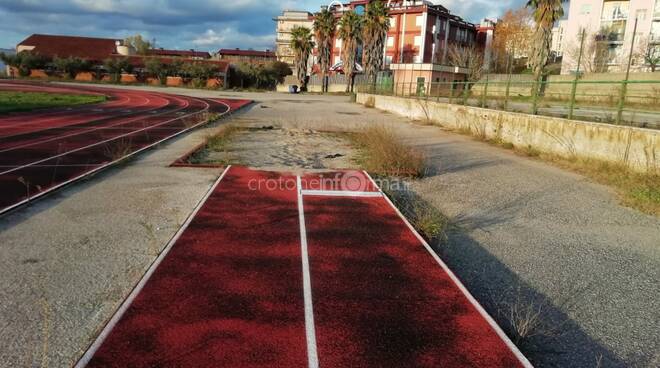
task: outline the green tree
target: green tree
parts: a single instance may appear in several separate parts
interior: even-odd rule
[[[367,77],[371,83],[375,86],[377,79],[377,73],[382,68],[385,43],[390,25],[388,7],[380,0],[372,0],[368,5],[364,18],[363,35],[364,50],[363,55],[363,63]]]
[[[90,71],[91,69],[91,63],[84,59],[73,57],[63,58],[55,57],[52,63],[55,68],[58,72],[62,73],[69,77],[70,79],[74,79],[79,72]]]
[[[268,69],[272,70],[277,83],[284,83],[285,77],[293,74],[293,72],[288,64],[284,62],[278,61],[274,61],[267,65]]]
[[[294,55],[294,61],[297,77],[302,90],[306,90],[307,76],[307,66],[309,57],[314,47],[314,43],[312,40],[312,34],[309,28],[304,27],[294,26],[291,33],[291,41],[290,45]]]
[[[152,43],[144,39],[143,39],[142,35],[138,34],[137,35],[128,37],[124,40],[124,45],[129,47],[133,49],[139,55],[147,55],[149,50],[153,47]]]
[[[109,58],[104,61],[104,67],[106,71],[110,74],[112,83],[117,83],[120,81],[122,73],[131,73],[133,70],[133,66],[130,62],[128,58]]]
[[[36,69],[44,69],[50,61],[49,58],[39,54],[26,51],[24,51],[14,55],[1,54],[0,57],[3,61],[6,64],[17,69],[20,76],[25,77],[30,75],[31,70]]]
[[[183,65],[182,72],[189,78],[191,78],[193,86],[197,88],[201,88],[205,87],[208,79],[216,76],[218,72],[217,66],[212,64],[201,62],[188,62]]]
[[[313,24],[314,32],[318,47],[319,61],[322,79],[322,92],[328,92],[327,77],[330,67],[330,60],[331,52],[333,47],[332,42],[336,32],[337,21],[334,15],[328,8],[324,8],[321,12],[317,13]]]
[[[552,29],[555,23],[563,17],[564,13],[563,4],[564,0],[528,0],[527,7],[531,8],[533,12],[533,18],[535,22],[535,29],[533,39],[532,52],[530,56],[530,61],[535,78],[537,81],[541,79],[548,61],[550,53],[552,36]],[[534,88],[537,89],[539,87],[535,85]]]
[[[158,78],[160,85],[166,85],[167,77],[171,74],[170,66],[162,61],[161,59],[155,58],[149,58],[145,63],[145,68],[147,72],[152,76]]]
[[[350,92],[352,90],[354,77],[357,52],[359,44],[362,39],[362,17],[352,10],[350,10],[345,12],[339,22],[339,36],[342,40],[342,54],[341,56],[344,72],[347,78],[347,83],[346,92]]]

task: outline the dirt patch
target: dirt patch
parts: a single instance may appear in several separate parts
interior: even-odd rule
[[[356,153],[346,135],[342,133],[324,132],[309,129],[295,128],[286,128],[275,126],[251,126],[232,129],[229,136],[224,135],[223,144],[207,144],[191,157],[198,165],[228,164],[241,165],[266,170],[286,170],[299,169],[318,170],[355,168]],[[212,136],[209,141],[213,141]]]

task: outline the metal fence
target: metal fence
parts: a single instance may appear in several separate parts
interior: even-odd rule
[[[558,117],[579,120],[654,128],[660,128],[660,81],[644,80],[602,81],[580,79],[557,81],[513,80],[513,78],[491,80],[487,75],[478,82],[461,81],[449,82],[427,82],[421,78],[416,82],[394,83],[361,84],[355,89],[359,92],[387,95],[506,111]]]

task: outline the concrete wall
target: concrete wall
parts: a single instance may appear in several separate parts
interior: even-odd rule
[[[518,147],[530,147],[542,152],[555,154],[567,157],[577,157],[594,159],[627,165],[634,170],[642,172],[660,169],[660,131],[647,129],[575,121],[564,119],[492,110],[398,97],[374,95],[358,93],[357,102],[413,119],[429,120],[446,127],[454,129],[468,130],[474,135],[486,139],[495,139],[511,143]]]

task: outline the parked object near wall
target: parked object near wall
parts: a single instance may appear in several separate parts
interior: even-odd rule
[[[75,80],[77,81],[81,81],[90,82],[95,80],[94,74],[90,72],[80,72],[76,74]]]
[[[123,83],[128,84],[137,83],[138,81],[137,76],[134,74],[122,74],[121,77],[120,82]]]
[[[660,131],[642,128],[618,126],[609,124],[584,122],[558,118],[484,109],[475,107],[456,105],[433,101],[362,93],[358,93],[356,102],[391,112],[412,119],[427,120],[452,129],[467,131],[474,135],[484,139],[490,139],[510,143],[517,147],[530,148],[543,152],[570,158],[579,158],[600,160],[625,165],[638,172],[655,172],[660,169]]]
[[[34,69],[30,71],[29,79],[30,78],[45,79],[49,78],[49,77],[45,70],[39,69]]]
[[[167,77],[167,80],[166,85],[170,87],[178,87],[183,86],[183,79],[180,77]]]

